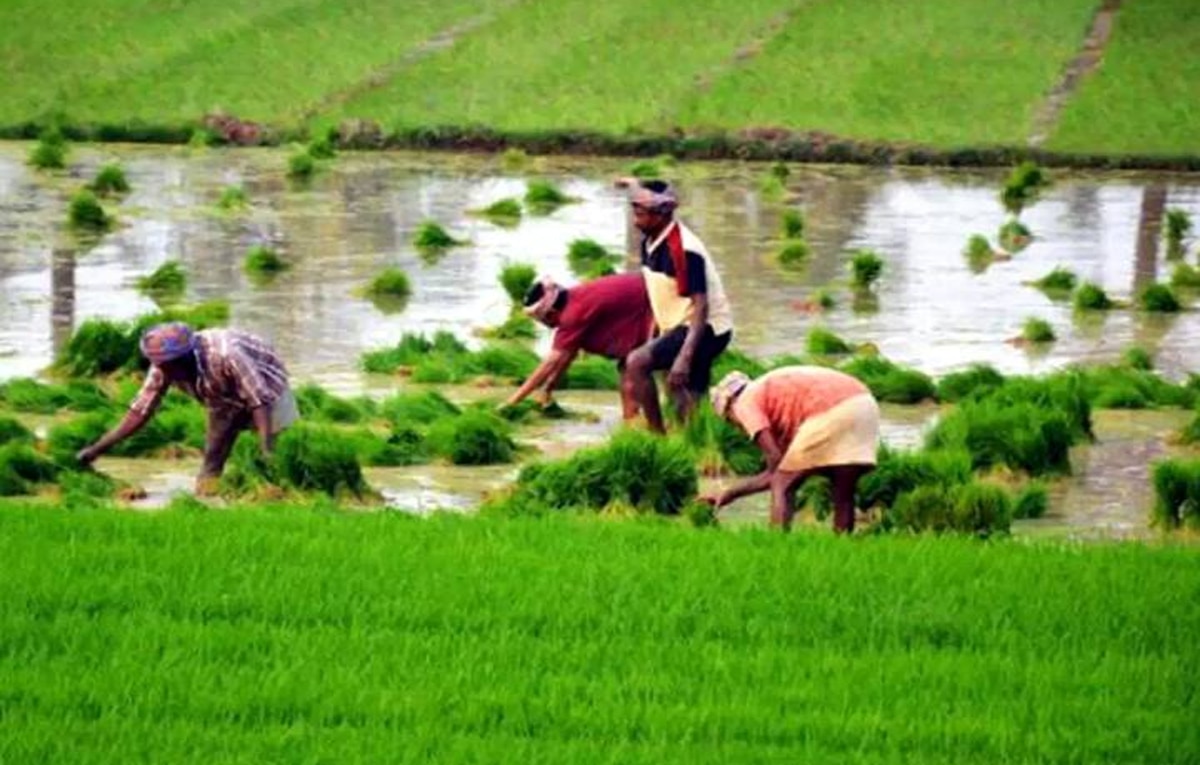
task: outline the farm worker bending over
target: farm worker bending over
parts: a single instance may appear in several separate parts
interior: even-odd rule
[[[810,366],[793,366],[776,369],[754,380],[738,370],[727,374],[711,392],[715,412],[740,426],[761,449],[767,462],[765,471],[719,493],[701,498],[720,508],[744,496],[768,490],[772,493],[771,524],[787,530],[792,522],[794,494],[808,476],[823,475],[832,481],[835,531],[853,531],[855,490],[859,478],[874,469],[879,433],[879,410],[875,398],[859,380],[836,370]]]
[[[220,476],[239,432],[253,426],[265,454],[272,450],[275,436],[299,416],[284,365],[271,347],[254,335],[231,329],[193,330],[184,323],[169,323],[151,327],[141,336],[140,349],[151,365],[143,385],[122,421],[94,444],[80,451],[77,456],[82,463],[89,464],[114,445],[138,431],[153,415],[171,385],[199,400],[206,407],[208,415],[205,451],[202,470],[197,480],[197,493],[211,492],[215,479]]]
[[[642,232],[641,253],[642,269],[658,335],[627,358],[628,395],[637,401],[644,411],[650,428],[660,433],[664,429],[653,372],[668,369],[667,386],[677,413],[683,421],[689,417],[698,397],[706,392],[710,383],[713,363],[729,344],[732,334],[731,312],[720,277],[704,245],[696,235],[673,215],[677,205],[676,195],[667,182],[621,179],[618,186],[632,187],[631,203],[635,226]]]
[[[649,339],[652,318],[644,280],[640,274],[619,274],[602,277],[570,288],[562,287],[548,277],[534,284],[524,298],[525,313],[555,331],[550,353],[530,376],[506,402],[506,406],[515,405],[539,388],[543,389],[543,403],[548,403],[554,388],[579,353],[583,351],[613,359],[624,376],[626,356]],[[626,420],[636,416],[639,408],[622,384],[622,408]]]

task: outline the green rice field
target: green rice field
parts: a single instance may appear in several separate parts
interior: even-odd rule
[[[1150,150],[1182,154],[1200,151],[1200,57],[1200,4],[1170,0],[1140,0],[1123,4],[1119,13],[1115,33],[1101,67],[1082,87],[1064,114],[1052,145],[1066,150],[1129,153]]]
[[[0,520],[0,762],[221,762],[856,762],[1188,763],[1200,756],[1200,733],[1194,716],[1200,623],[1200,560],[1194,547],[986,543],[966,539],[893,537],[838,539],[826,534],[719,533],[660,522],[613,522],[567,518],[515,521],[334,512],[322,506],[208,512],[186,505],[151,515],[8,505]]]
[[[246,6],[203,0],[185,3],[127,0],[51,3],[13,0],[0,8],[0,58],[5,62],[6,86],[0,93],[0,129],[59,119],[69,125],[108,126],[116,136],[132,126],[178,129],[219,111],[291,132],[327,128],[348,117],[372,120],[386,131],[436,127],[485,127],[504,134],[577,133],[669,135],[757,130],[817,131],[852,139],[923,144],[941,149],[1025,145],[1034,114],[1081,46],[1099,0],[925,0],[915,3],[818,0],[699,0],[686,6],[617,0],[597,4],[580,0],[422,0],[400,4],[371,0],[271,0]],[[1200,117],[1197,111],[1196,8],[1171,0],[1145,0],[1121,8],[1101,69],[1084,83],[1049,145],[1074,152],[1148,155],[1197,153]]]

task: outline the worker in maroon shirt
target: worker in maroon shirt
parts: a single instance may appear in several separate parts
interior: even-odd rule
[[[525,313],[555,331],[550,353],[507,401],[506,406],[515,405],[539,388],[543,388],[543,403],[548,402],[553,390],[581,350],[615,360],[622,375],[621,398],[624,419],[636,418],[639,409],[625,380],[625,356],[648,341],[652,323],[652,315],[643,275],[639,273],[604,276],[567,289],[546,277],[534,285],[524,297]]]

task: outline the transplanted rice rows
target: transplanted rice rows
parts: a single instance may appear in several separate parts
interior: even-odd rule
[[[774,128],[821,131],[851,138],[921,142],[938,147],[1022,145],[1030,135],[1033,114],[1082,44],[1098,0],[930,0],[901,4],[879,0],[849,3],[826,0],[700,0],[686,6],[625,0],[507,0],[386,3],[375,0],[273,0],[244,7],[202,0],[166,10],[145,0],[45,4],[16,0],[0,10],[0,53],[9,64],[0,104],[0,127],[57,116],[82,124],[180,126],[219,110],[276,127],[326,126],[346,116],[371,119],[387,129],[479,125],[503,131],[669,132]],[[1194,10],[1170,0],[1149,0],[1121,9],[1104,63],[1068,110],[1056,146],[1078,151],[1195,152],[1197,127]]]
[[[0,517],[0,678],[0,762],[316,762],[729,762],[733,761],[1186,763],[1200,755],[1200,736],[1189,708],[1200,657],[1194,636],[1200,628],[1200,566],[1193,549],[1135,546],[990,545],[956,539],[787,537],[764,533],[712,533],[659,524],[438,518],[426,523],[391,514],[345,515],[302,509],[208,512],[179,509],[154,516],[9,507]]]

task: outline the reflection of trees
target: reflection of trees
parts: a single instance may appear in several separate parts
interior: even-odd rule
[[[1163,217],[1165,213],[1167,192],[1163,182],[1156,181],[1143,188],[1135,252],[1135,261],[1133,275],[1133,290],[1134,294],[1147,285],[1157,280],[1157,253]]]
[[[51,262],[51,290],[52,294],[51,327],[52,347],[56,355],[69,339],[74,327],[76,295],[75,282],[75,274],[76,264],[74,251],[67,248],[55,248],[52,253]]]

